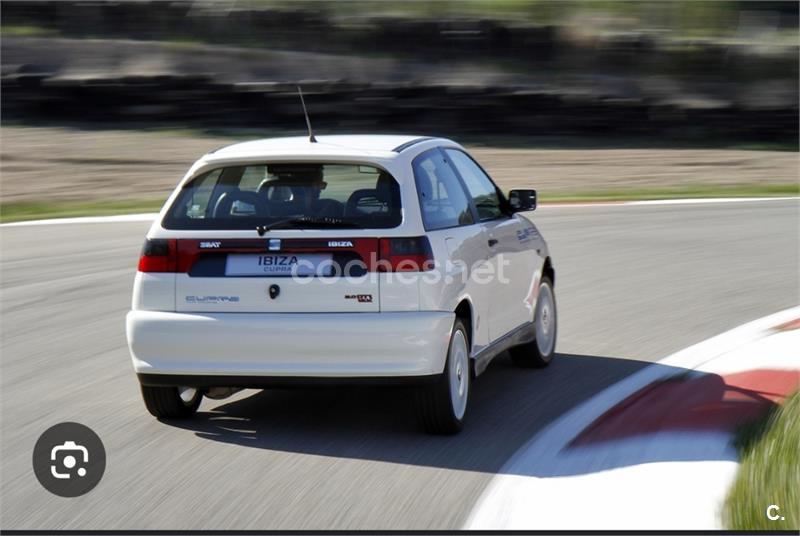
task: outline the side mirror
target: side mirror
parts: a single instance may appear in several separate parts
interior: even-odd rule
[[[535,189],[514,189],[509,192],[508,200],[513,212],[517,212],[532,211],[536,209],[537,205],[537,194]]]

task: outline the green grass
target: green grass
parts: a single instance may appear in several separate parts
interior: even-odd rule
[[[86,216],[93,216],[127,214],[147,212],[158,212],[165,200],[131,200],[110,202],[106,201],[93,201],[79,202],[69,201],[37,202],[16,202],[0,204],[0,222],[8,222],[41,219]]]
[[[675,139],[663,137],[617,137],[606,139],[595,137],[569,136],[540,136],[508,135],[495,133],[490,135],[466,134],[458,136],[459,143],[466,146],[514,149],[681,149],[717,149],[767,151],[798,152],[798,141],[792,139],[769,141],[726,140],[712,137]]]
[[[800,530],[800,390],[787,399],[782,407],[766,416],[762,420],[740,429],[735,440],[741,455],[741,465],[737,477],[724,505],[723,515],[726,528],[736,530]],[[779,506],[783,520],[769,520],[766,516],[767,507],[774,504]]]
[[[754,184],[750,185],[717,186],[711,185],[676,187],[630,188],[622,189],[555,192],[541,192],[540,201],[544,203],[553,202],[615,201],[623,201],[672,199],[731,197],[772,197],[795,196],[800,195],[800,185],[786,184]]]
[[[347,18],[355,16],[392,16],[402,18],[437,20],[453,18],[471,18],[543,25],[581,26],[581,31],[602,34],[611,31],[639,31],[658,30],[660,34],[672,38],[721,37],[737,36],[739,27],[737,2],[708,0],[675,0],[671,2],[640,2],[625,0],[440,0],[433,2],[411,2],[399,3],[376,0],[341,2],[310,0],[296,0],[289,9],[305,9],[330,18]],[[59,29],[45,27],[34,23],[29,24],[9,23],[2,25],[2,32],[9,36],[51,36],[60,34]],[[784,32],[766,32],[756,37],[758,42],[795,44],[797,34],[790,29]],[[282,10],[287,8],[286,0],[240,0],[239,6],[260,9]],[[244,46],[269,46],[270,36],[255,35],[245,32],[240,39],[232,38],[228,40]],[[161,37],[176,42],[214,42],[213,36],[169,34]],[[113,36],[110,30],[87,26],[73,37]]]
[[[2,24],[0,27],[0,35],[4,36],[33,37],[52,37],[57,36],[59,32],[56,30],[34,25],[10,24]]]
[[[543,203],[623,201],[685,198],[731,197],[775,197],[800,195],[799,186],[790,184],[757,185],[676,187],[624,189],[612,190],[541,193],[540,200]],[[163,204],[164,199],[148,200],[104,201],[88,201],[82,202],[68,201],[0,203],[0,222],[7,222],[53,218],[126,214],[149,212],[157,212]]]

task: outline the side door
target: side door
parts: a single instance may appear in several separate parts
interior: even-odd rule
[[[424,228],[439,262],[441,279],[428,281],[423,277],[420,292],[420,308],[431,310],[453,310],[463,297],[468,297],[472,305],[472,350],[475,354],[489,343],[488,321],[489,303],[489,293],[485,285],[477,284],[471,276],[474,269],[487,263],[489,254],[485,232],[479,224],[466,190],[452,167],[447,164],[445,155],[438,147],[422,153],[415,158],[412,165]]]
[[[486,235],[490,261],[494,270],[491,286],[491,292],[489,325],[490,339],[494,341],[527,322],[532,321],[536,282],[535,275],[541,263],[534,241],[530,240],[530,222],[521,216],[509,212],[502,194],[485,171],[464,151],[448,147],[444,152],[466,186]]]

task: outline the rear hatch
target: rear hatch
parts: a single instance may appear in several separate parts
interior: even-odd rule
[[[379,280],[374,271],[383,232],[401,225],[402,215],[399,184],[387,171],[373,164],[312,162],[257,162],[216,167],[203,172],[186,182],[163,218],[162,227],[196,238],[168,240],[175,256],[176,286],[176,310],[188,312],[362,312],[379,311]],[[213,238],[220,235],[231,237],[230,231],[240,231],[243,238]],[[276,238],[291,228],[291,238]]]

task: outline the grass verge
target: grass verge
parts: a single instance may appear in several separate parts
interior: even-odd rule
[[[7,37],[15,36],[22,37],[54,37],[60,35],[57,30],[35,25],[15,24],[2,24],[0,27],[0,33]]]
[[[800,186],[791,184],[759,184],[755,185],[720,186],[701,186],[665,188],[649,188],[588,191],[542,193],[539,200],[543,203],[600,202],[669,199],[725,197],[775,197],[800,195]],[[83,202],[65,201],[39,202],[13,202],[0,204],[0,222],[8,222],[54,218],[127,214],[147,212],[157,212],[163,204],[163,199],[157,200],[131,200],[111,202],[103,201],[87,201]]]
[[[544,203],[553,202],[629,201],[644,200],[672,199],[707,198],[740,197],[779,197],[800,195],[800,185],[794,184],[748,184],[727,186],[707,185],[670,187],[634,188],[564,192],[541,192],[540,201]]]
[[[158,200],[98,201],[74,202],[70,201],[36,202],[24,202],[4,203],[0,204],[0,222],[4,223],[18,221],[85,216],[95,216],[158,212],[165,200]]]
[[[782,407],[769,413],[761,420],[741,428],[736,435],[735,443],[740,452],[741,464],[736,479],[724,505],[723,517],[726,528],[734,530],[783,530],[800,529],[800,444],[800,390],[786,400]],[[784,519],[772,520],[767,518],[766,510],[769,505],[779,505],[780,511],[772,511]]]

